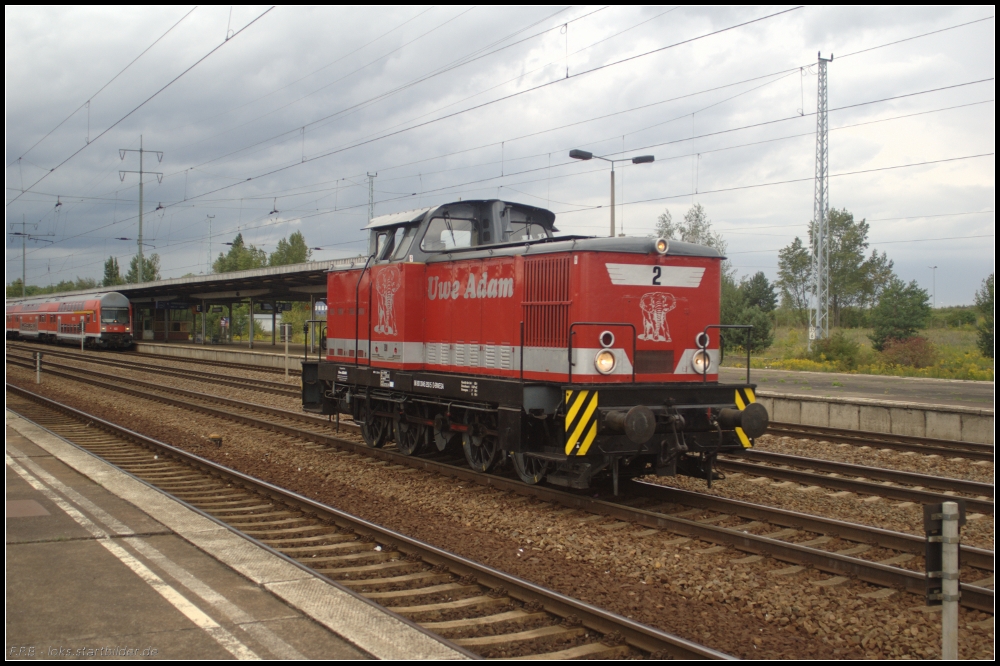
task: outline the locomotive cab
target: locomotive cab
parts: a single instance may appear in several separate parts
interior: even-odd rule
[[[767,413],[755,400],[753,384],[722,385],[718,382],[721,256],[714,248],[642,238],[598,238],[558,235],[554,213],[540,208],[498,200],[456,202],[372,219],[368,260],[329,272],[326,359],[303,364],[303,406],[308,412],[350,414],[372,447],[392,442],[407,455],[461,446],[471,467],[484,472],[509,461],[520,479],[586,489],[594,478],[684,473],[711,478],[716,455],[744,451],[767,427]]]

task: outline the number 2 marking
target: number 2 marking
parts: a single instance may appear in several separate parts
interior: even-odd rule
[[[661,274],[662,270],[660,266],[653,266],[653,273],[652,284],[655,286],[660,286],[660,282]]]

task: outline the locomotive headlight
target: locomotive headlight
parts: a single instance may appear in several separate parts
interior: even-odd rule
[[[669,241],[664,238],[658,238],[655,244],[656,249],[659,254],[664,255],[668,253],[669,247]]]
[[[706,350],[700,349],[693,354],[692,361],[692,365],[695,371],[700,374],[707,374],[711,361],[710,357]]]
[[[595,356],[595,367],[598,372],[605,375],[611,373],[614,369],[616,362],[615,356],[613,352],[607,349],[603,349]]]

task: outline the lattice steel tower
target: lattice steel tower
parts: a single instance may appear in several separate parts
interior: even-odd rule
[[[813,307],[810,311],[809,347],[814,339],[824,339],[829,337],[830,283],[829,187],[829,177],[828,160],[829,156],[828,133],[828,123],[827,64],[833,60],[833,55],[828,59],[824,59],[818,54],[817,122],[816,137],[816,155],[813,230],[812,239]]]

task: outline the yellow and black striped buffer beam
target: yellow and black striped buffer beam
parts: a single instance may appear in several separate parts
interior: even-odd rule
[[[565,402],[566,406],[565,427],[566,432],[565,449],[566,455],[577,455],[582,456],[586,454],[596,437],[598,429],[598,391],[582,390],[566,390]]]
[[[748,387],[735,390],[735,401],[738,408],[742,411],[750,404],[755,402],[755,396],[752,388]],[[744,448],[752,448],[753,442],[746,434],[742,428],[738,427],[734,429]]]

